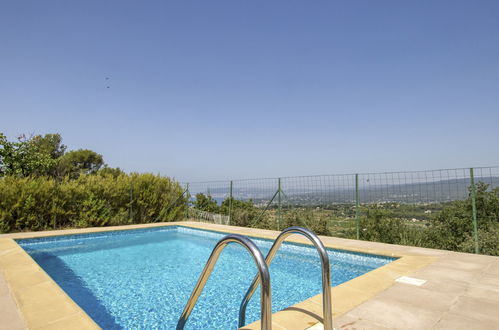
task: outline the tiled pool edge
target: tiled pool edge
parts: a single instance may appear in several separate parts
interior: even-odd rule
[[[195,228],[213,230],[220,232],[235,233],[256,237],[270,239],[274,239],[279,232],[257,229],[216,225],[204,223],[190,222],[175,222],[100,228],[92,228],[46,232],[37,232],[11,234],[4,238],[0,238],[0,269],[3,273],[27,326],[33,329],[56,328],[65,329],[99,329],[98,325],[63,291],[13,239],[55,236],[121,230],[178,225]],[[339,316],[391,286],[396,278],[416,271],[435,261],[436,257],[412,255],[381,250],[356,248],[354,247],[325,243],[326,247],[337,249],[395,257],[401,258],[336,287],[332,288],[333,302],[333,316]],[[322,321],[322,295],[319,294],[273,315],[273,324],[276,329],[304,329]],[[310,244],[304,239],[296,235],[287,240],[292,242]],[[244,329],[259,329],[259,322],[244,327]]]
[[[0,268],[10,289],[11,293],[24,320],[24,322],[29,329],[70,329],[74,328],[99,329],[98,325],[64,292],[36,262],[11,238],[0,239]]]

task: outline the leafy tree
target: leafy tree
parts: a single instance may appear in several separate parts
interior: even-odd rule
[[[196,193],[196,200],[194,203],[194,207],[200,210],[201,210],[212,213],[219,213],[220,209],[217,203],[212,197],[211,195],[206,195],[202,193],[198,193],[197,195]]]
[[[316,233],[316,234],[330,236],[332,233],[329,227],[329,222],[327,217],[321,216],[320,217],[311,223],[310,229]]]
[[[293,226],[298,226],[305,227],[311,230],[315,233],[319,235],[331,235],[331,231],[329,227],[329,222],[327,217],[322,215],[316,215],[313,210],[309,209],[295,209],[283,215],[283,222],[281,226],[281,229]]]
[[[104,165],[103,156],[91,150],[85,149],[77,149],[79,150],[69,151],[59,158],[56,171],[58,177],[68,176],[72,179],[76,179],[82,174],[94,174]]]
[[[99,170],[98,173],[98,174],[103,175],[110,175],[114,177],[118,177],[120,175],[124,174],[123,169],[122,171],[119,167],[115,168],[109,167],[107,165],[103,165],[105,166]]]
[[[309,218],[308,214],[311,211],[307,211],[298,209],[293,209],[284,216],[283,219],[282,227],[285,228],[289,227],[294,226],[308,227],[306,222],[305,220],[307,217],[310,221],[310,216]]]
[[[64,155],[67,148],[62,142],[62,138],[60,134],[45,134],[44,136],[40,135],[36,135],[32,137],[32,142],[37,148],[41,153],[49,154],[52,159],[56,159]]]
[[[231,206],[231,224],[238,226],[256,227],[260,228],[269,229],[270,224],[264,221],[268,219],[262,219],[257,223],[259,213],[260,209],[256,208],[252,200],[244,201],[228,197],[222,203],[220,207],[221,213],[227,215],[229,214],[229,209]]]
[[[392,214],[388,211],[378,207],[372,207],[365,210],[365,216],[361,218],[360,227],[361,227],[360,238],[363,240],[375,241],[394,244],[399,244],[400,235],[399,237],[400,232],[404,230],[402,220],[398,218],[394,218]]]
[[[27,138],[24,134],[18,137],[16,141],[9,141],[4,134],[0,133],[0,176],[6,176],[11,175],[23,177],[32,176],[52,176],[60,179],[66,175],[75,180],[80,174],[92,174],[98,171],[104,164],[102,156],[88,149],[81,149],[65,153],[67,148],[62,142],[61,134],[55,134],[35,135]],[[121,170],[117,169],[107,170],[107,172],[113,171],[115,175],[119,174]]]
[[[43,137],[39,136],[31,137],[27,137],[24,135],[19,136],[15,142],[8,141],[5,135],[0,132],[0,175],[11,175],[24,177],[42,175],[47,175],[56,163],[56,159],[52,157],[51,153],[47,152],[47,140]]]
[[[440,211],[432,222],[432,227],[429,234],[431,239],[432,247],[457,251],[468,252],[474,252],[472,209],[471,195],[466,200],[453,202]],[[489,185],[479,182],[476,186],[477,223],[480,249],[481,253],[495,255],[499,255],[499,244],[497,244],[499,237],[497,234],[499,231],[499,187],[489,192]]]
[[[6,173],[8,169],[6,168],[8,163],[8,160],[6,165],[6,162],[5,157],[9,157],[8,156],[11,152],[12,146],[9,142],[6,137],[3,133],[0,133],[0,176],[4,176]]]

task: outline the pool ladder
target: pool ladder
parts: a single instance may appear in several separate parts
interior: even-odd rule
[[[177,324],[177,330],[182,330],[186,323],[223,249],[230,243],[237,243],[243,246],[252,256],[256,264],[258,271],[246,293],[241,303],[239,313],[238,327],[243,327],[245,322],[246,308],[258,286],[261,284],[261,330],[272,330],[272,315],[270,274],[268,268],[282,243],[287,237],[293,234],[301,234],[311,241],[319,253],[322,269],[323,309],[323,324],[325,330],[332,330],[331,287],[329,259],[326,249],[316,234],[305,228],[296,226],[287,228],[281,232],[274,242],[265,259],[257,246],[248,238],[242,235],[232,234],[226,236],[219,241],[214,248],[204,268]]]

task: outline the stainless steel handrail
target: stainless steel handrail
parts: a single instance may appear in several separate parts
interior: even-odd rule
[[[231,234],[226,236],[219,241],[214,248],[205,266],[191,295],[177,324],[176,330],[182,330],[190,315],[217,261],[219,256],[224,248],[230,243],[237,243],[243,246],[252,256],[255,262],[259,272],[257,276],[262,279],[261,300],[261,329],[266,330],[271,330],[272,326],[271,316],[272,318],[271,289],[270,276],[267,264],[259,248],[248,238],[244,236],[235,234]]]
[[[305,228],[299,227],[289,227],[281,232],[270,249],[266,257],[266,262],[269,267],[282,242],[288,237],[293,234],[301,234],[310,240],[318,251],[320,257],[322,268],[323,309],[324,330],[333,330],[332,318],[331,299],[331,285],[329,259],[327,251],[322,243],[315,233]],[[260,275],[257,274],[254,279],[241,303],[239,313],[239,328],[243,327],[245,323],[246,309],[249,302],[256,289],[260,283]]]

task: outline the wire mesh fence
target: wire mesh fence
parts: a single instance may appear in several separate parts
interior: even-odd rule
[[[492,239],[499,239],[498,215],[499,201],[499,167],[471,168],[420,171],[307,176],[185,183],[183,185],[189,194],[190,210],[201,210],[227,215],[229,224],[281,230],[290,225],[303,225],[323,234],[341,237],[381,241],[392,243],[445,248],[478,252],[480,248],[480,239],[488,240],[492,231]],[[440,240],[457,241],[446,245],[434,242]],[[200,204],[199,194],[209,198],[204,204]],[[452,237],[435,237],[436,233]],[[193,212],[188,218],[196,219]],[[450,222],[446,228],[446,215]],[[458,229],[452,221],[459,222]],[[459,214],[446,214],[452,211]]]

